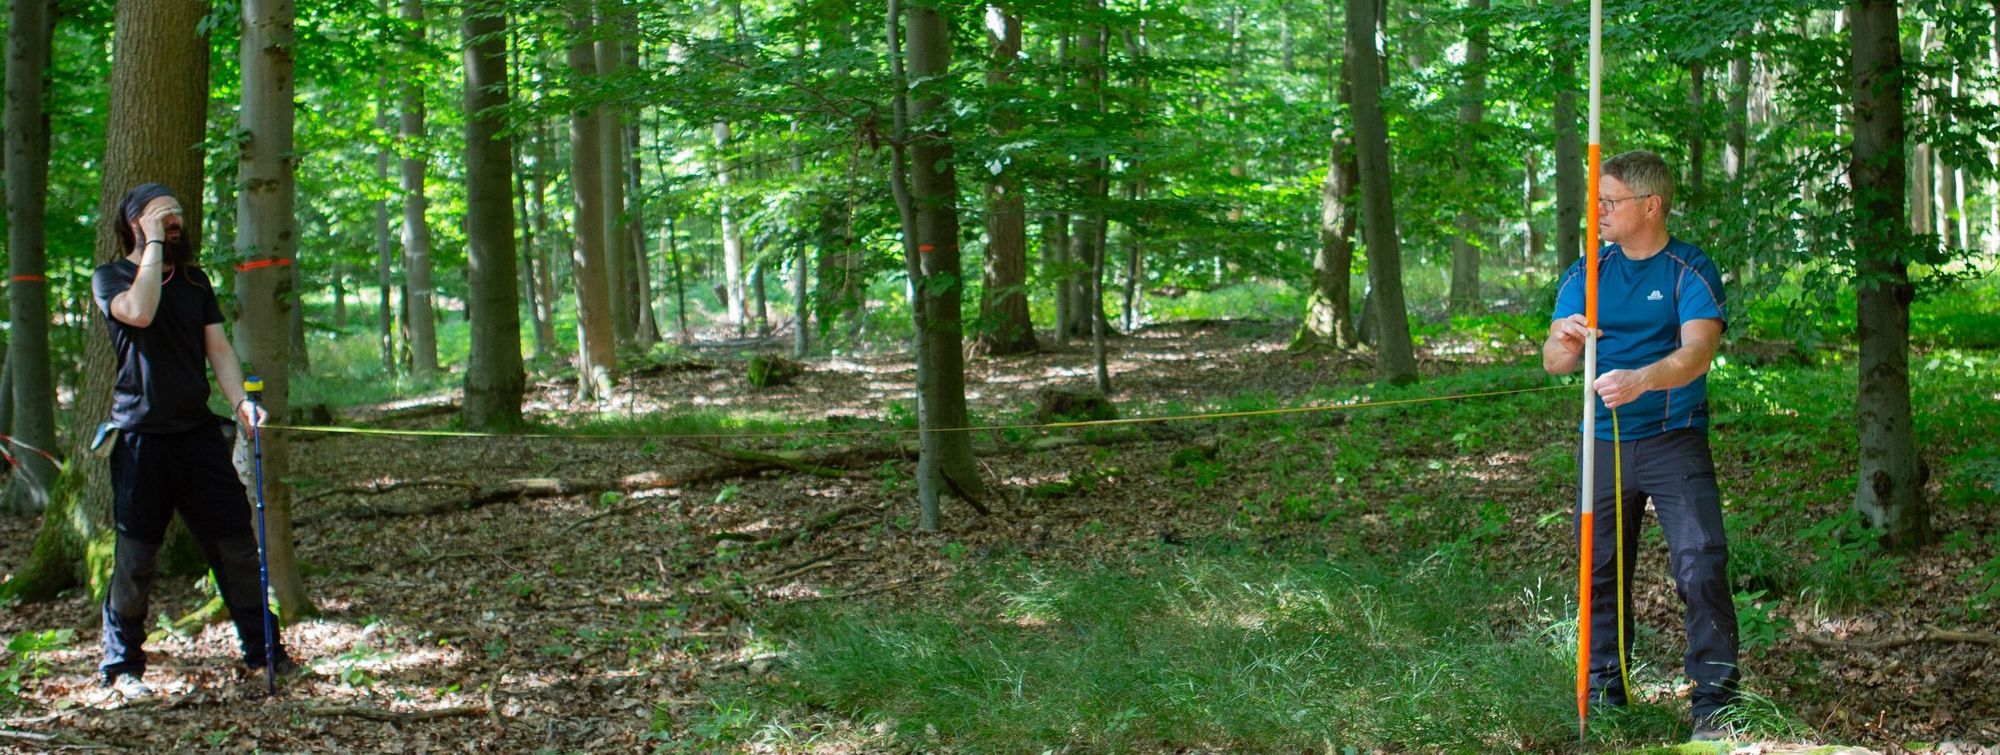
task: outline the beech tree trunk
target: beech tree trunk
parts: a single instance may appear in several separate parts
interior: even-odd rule
[[[985,251],[980,316],[981,329],[977,337],[982,352],[999,355],[1035,352],[1038,348],[1026,298],[1026,213],[1022,182],[1015,171],[1004,165],[986,188],[988,242]],[[1019,67],[1022,39],[1021,20],[998,6],[987,7],[987,25],[993,47],[986,78],[989,88],[1007,91]],[[1002,138],[1018,127],[1009,107],[996,107],[992,126]]]
[[[1482,222],[1469,206],[1461,209],[1456,218],[1457,232],[1452,239],[1452,260],[1451,283],[1448,301],[1452,313],[1472,314],[1480,308],[1480,244],[1474,243],[1481,233]],[[1484,117],[1489,35],[1482,20],[1468,27],[1465,65],[1465,80],[1458,120],[1467,135],[1475,139]],[[1462,161],[1472,159],[1469,152],[1460,154],[1458,173],[1462,185],[1470,185],[1475,179]],[[1469,0],[1469,9],[1477,14],[1490,8],[1490,0]]]
[[[1850,72],[1852,80],[1854,130],[1852,175],[1857,213],[1857,335],[1859,350],[1857,411],[1859,460],[1854,508],[1885,533],[1887,544],[1899,549],[1913,549],[1935,541],[1921,484],[1912,420],[1908,365],[1909,307],[1915,293],[1903,259],[1913,247],[1905,213],[1905,76],[1898,30],[1898,9],[1894,0],[1860,0],[1849,7],[1852,19]]]
[[[606,253],[601,140],[604,132],[593,109],[581,108],[571,114],[571,183],[575,198],[571,224],[574,236],[573,270],[578,296],[578,325],[580,333],[579,398],[601,401],[610,397],[617,369]],[[589,40],[594,22],[591,0],[571,0],[569,25],[573,38],[566,57],[575,76],[589,78],[597,75],[595,47]]]
[[[9,336],[3,349],[9,379],[4,387],[14,411],[0,429],[20,444],[10,443],[6,451],[18,462],[9,478],[0,513],[30,514],[44,509],[59,472],[54,460],[26,447],[56,452],[55,393],[51,368],[49,330],[50,317],[45,228],[50,151],[45,102],[55,13],[52,0],[13,0],[7,28],[4,121],[7,231]]]
[[[472,0],[464,6],[463,26],[465,77],[465,162],[467,174],[468,306],[472,321],[462,416],[468,429],[497,430],[519,426],[525,378],[522,360],[514,235],[513,152],[511,138],[503,134],[505,110],[510,106],[506,51],[507,20],[504,0]]]
[[[432,276],[431,237],[426,218],[427,200],[424,187],[427,169],[426,148],[422,145],[425,135],[425,112],[421,84],[413,77],[403,88],[400,117],[401,133],[405,151],[401,161],[401,187],[404,195],[402,240],[404,250],[406,331],[412,371],[419,379],[428,379],[436,374],[438,367]],[[423,0],[402,0],[403,18],[410,25],[408,45],[413,50],[421,47],[424,34]]]
[[[262,402],[273,424],[289,423],[289,384],[292,354],[289,321],[296,306],[296,249],[294,127],[294,7],[291,0],[243,0],[241,59],[241,151],[238,162],[238,256],[249,269],[237,272],[236,292],[244,314],[237,324],[249,349],[243,356],[264,382]],[[265,433],[262,438],[265,517],[264,544],[270,583],[281,616],[289,621],[314,612],[297,567],[291,521],[290,438],[286,433]]]
[[[1385,121],[1379,104],[1383,88],[1380,51],[1376,48],[1376,0],[1346,0],[1346,54],[1354,74],[1353,116],[1368,256],[1379,374],[1382,380],[1395,384],[1408,384],[1418,379],[1401,278],[1400,246],[1391,191],[1392,174]]]
[[[1353,143],[1351,66],[1343,62],[1338,70],[1338,100],[1350,120],[1333,126],[1327,178],[1322,182],[1322,209],[1319,228],[1320,244],[1315,253],[1312,291],[1309,296],[1306,315],[1290,348],[1300,350],[1322,345],[1345,351],[1360,346],[1352,315],[1351,275],[1357,222],[1359,171]]]
[[[625,112],[615,105],[600,105],[598,109],[600,177],[603,201],[601,214],[607,288],[612,315],[614,340],[618,344],[631,344],[636,340],[638,319],[635,293],[636,269],[624,218],[626,210]],[[622,45],[617,35],[608,35],[596,40],[594,51],[600,77],[611,78],[619,73],[623,62]],[[618,0],[599,0],[598,27],[602,30],[620,30],[624,17]]]

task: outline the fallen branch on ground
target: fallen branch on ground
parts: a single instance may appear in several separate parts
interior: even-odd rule
[[[46,746],[50,745],[83,749],[115,749],[129,745],[116,745],[98,742],[65,732],[37,732],[0,729],[0,740],[8,740],[33,743],[37,745]]]
[[[1841,640],[1814,634],[1802,635],[1809,643],[1823,648],[1854,651],[1881,651],[1909,645],[1929,642],[1944,643],[1960,643],[2000,645],[2000,634],[1975,633],[1937,629],[1933,627],[1912,634],[1894,635],[1875,640]]]
[[[487,715],[488,708],[481,706],[464,706],[432,710],[408,711],[394,711],[363,706],[325,706],[307,705],[300,710],[307,715],[319,717],[353,717],[392,723],[416,722],[459,717],[477,717]]]
[[[372,482],[365,485],[331,489],[297,497],[297,502],[302,503],[336,495],[377,495],[408,488],[431,487],[448,487],[476,491],[479,486],[475,483],[462,480],[430,479],[419,479],[382,482]]]

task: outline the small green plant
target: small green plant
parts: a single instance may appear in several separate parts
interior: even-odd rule
[[[725,486],[719,490],[714,500],[715,503],[719,505],[728,503],[734,500],[742,494],[743,490],[740,485],[732,484]]]
[[[970,549],[964,543],[953,541],[945,544],[941,550],[941,554],[948,560],[954,563],[958,563],[964,561],[968,554]]]
[[[1737,612],[1740,640],[1743,647],[1753,649],[1768,648],[1774,646],[1778,640],[1783,621],[1775,614],[1773,604],[1764,600],[1765,593],[1762,589],[1752,592],[1736,592],[1733,597]]]
[[[510,575],[505,581],[504,586],[510,592],[521,598],[527,598],[535,592],[538,586],[524,573],[517,572]]]
[[[20,697],[26,683],[47,675],[48,671],[40,656],[68,645],[74,639],[74,630],[59,629],[18,634],[5,643],[9,655],[5,667],[0,670],[0,709],[9,709],[18,706]]]
[[[221,748],[234,738],[237,728],[231,727],[226,729],[209,732],[203,735],[203,739],[210,747]]]

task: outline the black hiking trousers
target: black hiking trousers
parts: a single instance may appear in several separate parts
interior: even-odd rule
[[[1623,495],[1624,535],[1625,633],[1629,663],[1630,644],[1636,637],[1631,601],[1633,567],[1637,559],[1642,518],[1649,498],[1664,533],[1677,592],[1686,606],[1685,629],[1689,644],[1684,659],[1684,672],[1694,684],[1690,712],[1699,719],[1735,702],[1740,675],[1738,664],[1738,626],[1728,574],[1728,548],[1714,466],[1706,430],[1684,429],[1622,443],[1623,490],[1617,492],[1612,441],[1596,440],[1589,683],[1592,703],[1624,705],[1627,692],[1620,674],[1617,571],[1618,495]],[[1580,517],[1572,517],[1580,544]]]
[[[217,423],[205,423],[193,430],[168,434],[121,432],[110,457],[116,537],[112,582],[102,608],[104,657],[99,669],[108,683],[118,675],[142,676],[147,664],[145,649],[150,591],[156,575],[156,559],[172,516],[178,511],[206,560],[238,634],[245,664],[261,670],[269,658],[265,647],[259,553],[246,490],[231,462],[231,448]],[[281,642],[276,655],[284,658]]]

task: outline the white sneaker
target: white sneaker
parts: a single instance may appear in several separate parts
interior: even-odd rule
[[[114,692],[128,702],[150,698],[154,693],[152,689],[142,681],[138,676],[130,674],[120,674],[109,685]]]

